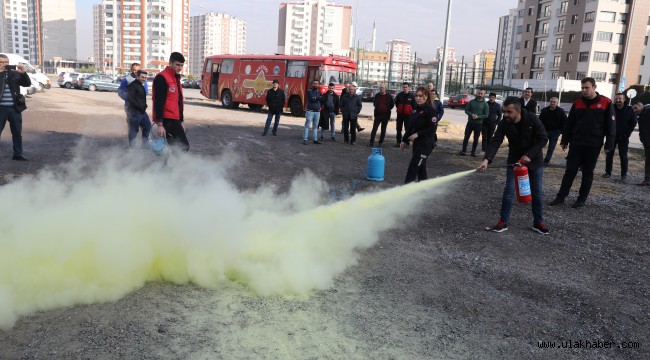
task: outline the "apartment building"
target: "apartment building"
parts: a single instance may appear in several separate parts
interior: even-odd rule
[[[495,61],[496,50],[490,49],[488,50],[482,50],[477,53],[473,55],[473,64],[471,74],[471,78],[470,82],[475,85],[485,85],[490,83],[493,77],[493,72]]]
[[[390,67],[389,72],[391,81],[411,81],[413,78],[413,74],[414,58],[411,52],[411,44],[405,40],[401,39],[391,39],[386,44],[386,49],[389,54]]]
[[[515,56],[511,78],[516,79],[529,79],[540,80],[564,78],[574,80],[579,80],[588,76],[600,81],[619,85],[625,77],[627,86],[642,82],[641,66],[646,46],[641,46],[648,35],[648,27],[650,12],[650,1],[644,0],[519,0],[517,11],[517,23],[515,41]]]
[[[246,53],[246,43],[247,39],[246,26],[246,21],[223,13],[208,12],[208,13],[191,17],[190,32],[190,54],[189,73],[195,76],[200,76],[204,60],[206,56],[220,54],[242,54]]]
[[[97,68],[103,71],[110,72],[113,66],[119,71],[128,71],[131,63],[137,62],[142,64],[143,68],[153,71],[159,71],[167,67],[169,55],[173,52],[180,52],[189,59],[190,0],[102,0],[100,4],[95,5],[93,18],[94,24],[94,54]]]
[[[29,0],[30,55],[31,61],[42,66],[45,61],[57,58],[68,60],[77,60],[76,21],[76,0]]]
[[[352,26],[352,6],[338,5],[332,2],[324,0],[304,0],[298,2],[280,3],[279,14],[278,47],[278,53],[292,55],[343,55],[348,53],[351,46]]]
[[[351,49],[349,57],[357,62],[357,79],[361,81],[362,85],[365,86],[368,82],[377,83],[387,81],[387,77],[389,64],[389,56],[388,52],[374,51],[363,49]]]
[[[19,1],[13,0],[0,0],[1,11],[0,14],[0,29],[3,29],[0,33],[0,48],[2,52],[19,55],[31,61],[30,57],[29,40],[30,35],[29,26],[29,8],[28,1],[24,0]]]
[[[497,44],[495,58],[495,77],[502,79],[507,79],[512,78],[515,53],[515,44],[518,13],[518,9],[510,9],[509,14],[499,18],[499,23]]]

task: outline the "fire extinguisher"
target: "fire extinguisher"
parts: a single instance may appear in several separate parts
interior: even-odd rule
[[[532,197],[528,169],[525,165],[522,164],[522,160],[519,160],[514,168],[514,173],[516,193],[517,199],[519,203],[527,203],[532,201]]]

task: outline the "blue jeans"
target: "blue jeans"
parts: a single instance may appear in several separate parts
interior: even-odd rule
[[[317,142],[318,138],[317,136],[318,134],[318,126],[320,118],[320,111],[314,111],[306,110],[306,121],[304,127],[303,140],[307,142],[309,130],[310,123],[312,127],[312,140]]]
[[[275,135],[277,133],[277,129],[280,121],[281,113],[273,113],[269,112],[267,118],[263,134],[267,134],[270,127],[271,122],[274,116],[275,116],[275,120],[272,132]]]
[[[532,197],[532,209],[534,224],[539,224],[544,222],[543,215],[543,195],[542,182],[544,167],[541,167],[535,170],[529,170],[529,175]],[[503,194],[500,217],[508,226],[510,217],[515,199],[515,181],[513,168],[508,167],[507,172],[506,183]]]
[[[22,138],[22,114],[13,107],[15,106],[0,106],[0,135],[5,127],[7,121],[9,122],[13,145],[13,156],[19,156],[23,155]]]
[[[128,132],[129,146],[132,146],[133,141],[136,137],[141,127],[142,129],[142,145],[144,146],[148,144],[148,140],[149,136],[152,126],[150,119],[147,113],[140,114],[131,112],[128,115],[128,123],[129,127]]]
[[[552,131],[547,131],[548,139],[548,141],[549,139],[547,152],[545,158],[545,163],[549,163],[551,159],[558,141],[559,137],[561,134],[561,130],[554,130]]]

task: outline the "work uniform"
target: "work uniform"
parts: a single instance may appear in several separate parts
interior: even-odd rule
[[[163,126],[166,132],[166,138],[170,146],[177,145],[182,145],[183,150],[189,151],[189,143],[183,126],[184,116],[183,117],[184,104],[182,87],[180,81],[180,75],[175,72],[172,68],[168,66],[154,78],[152,95],[153,107],[153,122],[163,122]]]
[[[437,139],[436,132],[438,124],[438,115],[434,108],[428,104],[416,105],[408,121],[409,125],[401,141],[408,144],[410,136],[416,133],[419,135],[413,142],[413,154],[409,164],[405,180],[405,184],[413,182],[417,179],[421,181],[428,179],[426,167],[426,161],[436,146]]]
[[[398,146],[402,139],[402,128],[408,129],[409,125],[408,122],[415,106],[416,106],[415,99],[414,95],[412,93],[403,91],[396,95],[395,100],[395,106],[397,110],[396,127],[397,132],[396,137],[398,144]]]

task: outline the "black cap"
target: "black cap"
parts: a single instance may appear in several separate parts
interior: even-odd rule
[[[279,81],[276,79],[275,79],[271,82],[274,84],[279,84]]]

